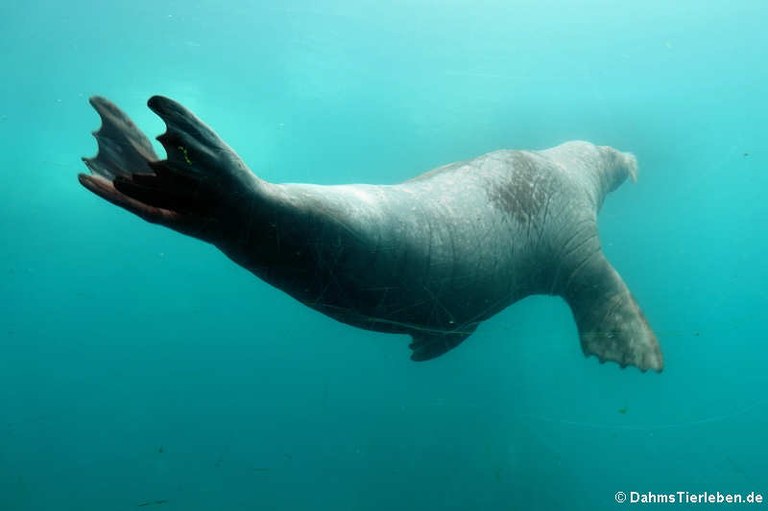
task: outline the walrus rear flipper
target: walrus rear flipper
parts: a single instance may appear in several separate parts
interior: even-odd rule
[[[82,159],[94,175],[79,175],[80,181],[86,188],[107,200],[134,213],[148,221],[165,225],[183,233],[214,242],[215,234],[221,231],[217,226],[224,195],[241,191],[238,187],[253,187],[258,180],[232,150],[209,128],[192,113],[179,104],[167,98],[156,96],[149,100],[148,106],[165,121],[167,129],[158,139],[166,150],[167,158],[161,161],[153,150],[149,141],[124,113],[106,99],[97,97],[90,101],[101,117],[103,126],[94,134],[99,144],[98,154],[93,158]]]
[[[153,175],[152,164],[158,161],[158,157],[153,149],[149,140],[135,125],[128,116],[110,101],[102,97],[92,97],[90,103],[101,117],[102,125],[94,134],[98,144],[98,151],[96,157],[82,159],[92,174],[80,174],[78,177],[81,184],[92,192],[110,202],[136,214],[146,220],[171,226],[179,222],[179,215],[175,211],[143,201],[140,197],[134,197],[121,191],[116,185],[119,182],[132,180],[134,175],[149,176]]]
[[[81,158],[93,174],[112,180],[118,176],[128,176],[132,173],[151,172],[148,162],[159,160],[149,140],[135,125],[128,116],[110,101],[102,97],[92,97],[89,101],[101,118],[102,124],[100,128],[93,133],[98,143],[98,153],[94,158]]]
[[[644,315],[623,280],[602,254],[598,253],[574,272],[565,290],[564,297],[570,306],[576,321],[583,351],[587,355],[596,355],[601,362],[612,361],[619,363],[622,368],[632,364],[644,371],[651,369],[660,372],[663,368],[663,360],[657,339],[647,322]]]
[[[438,357],[454,348],[470,336],[472,332],[466,333],[467,332],[443,333],[421,332],[412,334],[413,342],[408,346],[412,349],[411,360],[416,361],[427,361]]]

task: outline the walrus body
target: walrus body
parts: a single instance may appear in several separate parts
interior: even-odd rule
[[[167,124],[167,132],[158,138],[168,153],[164,161],[156,156],[148,140],[118,108],[102,97],[90,100],[102,118],[102,128],[95,134],[100,147],[96,157],[84,159],[93,175],[80,175],[80,182],[92,192],[148,220],[215,244],[234,261],[306,305],[347,324],[376,331],[411,334],[413,360],[427,360],[443,354],[471,335],[480,323],[520,299],[533,294],[561,295],[572,308],[585,354],[639,368],[661,370],[663,365],[657,340],[624,282],[603,256],[597,233],[596,216],[606,194],[637,172],[634,156],[584,142],[571,142],[543,151],[496,151],[471,160],[450,164],[396,185],[349,185],[271,184],[254,176],[236,154],[193,114],[171,100],[155,96],[148,104]]]

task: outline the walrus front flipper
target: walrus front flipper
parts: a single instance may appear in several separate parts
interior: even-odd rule
[[[619,363],[623,367],[633,365],[644,371],[652,369],[660,372],[663,368],[663,361],[658,342],[638,305],[620,276],[600,252],[574,271],[565,289],[564,296],[570,306],[576,321],[583,351],[587,355],[596,355],[601,362],[612,361]]]
[[[412,349],[411,360],[416,361],[427,361],[438,357],[454,348],[470,336],[472,332],[448,332],[444,333],[436,332],[421,332],[412,334],[413,342],[408,346]]]

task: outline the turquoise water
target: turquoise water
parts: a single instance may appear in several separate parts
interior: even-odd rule
[[[0,263],[2,294],[0,313],[0,510],[313,510],[578,510],[697,507],[614,503],[615,492],[760,492],[768,499],[766,304],[768,189],[765,2],[664,2],[293,2],[94,2],[13,1],[0,4],[0,164]],[[609,196],[599,218],[604,248],[635,294],[662,343],[667,369],[659,376],[583,358],[569,309],[558,298],[531,297],[493,318],[461,347],[432,363],[410,363],[406,337],[355,330],[315,313],[234,265],[211,246],[147,223],[100,200],[77,185],[81,156],[95,155],[98,118],[86,102],[95,93],[119,103],[149,135],[161,134],[163,125],[144,105],[152,94],[170,95],[199,113],[265,179],[292,183],[397,182],[439,165],[501,148],[543,148],[577,138],[636,153],[641,177]]]

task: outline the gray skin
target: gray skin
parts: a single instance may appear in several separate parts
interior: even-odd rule
[[[622,365],[661,371],[663,364],[658,342],[626,285],[604,256],[598,238],[596,217],[606,194],[637,173],[633,155],[585,142],[570,142],[542,151],[498,150],[473,159],[446,165],[396,185],[351,185],[273,184],[258,178],[218,136],[183,106],[157,95],[148,104],[165,122],[168,130],[158,138],[167,152],[167,160],[158,159],[148,140],[121,111],[104,97],[90,100],[102,119],[102,127],[94,134],[100,147],[96,157],[83,159],[93,174],[80,174],[80,182],[93,193],[148,220],[214,244],[235,262],[308,306],[342,322],[373,331],[411,334],[412,360],[428,360],[444,354],[472,334],[481,322],[528,295],[542,294],[563,296],[573,312],[584,353]]]

